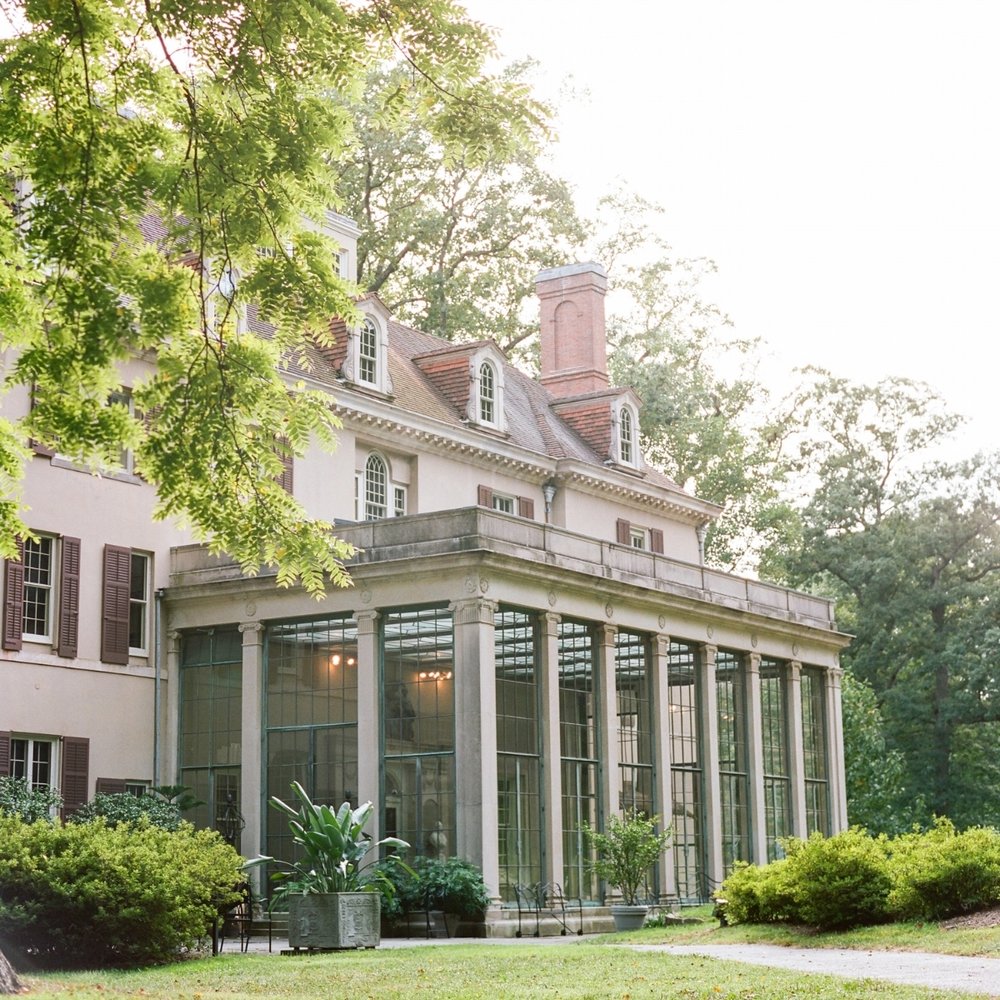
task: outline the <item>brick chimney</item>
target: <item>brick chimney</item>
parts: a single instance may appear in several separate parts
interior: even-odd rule
[[[541,363],[541,382],[555,397],[568,397],[602,390],[608,387],[604,298],[607,286],[607,277],[603,268],[593,261],[543,270],[536,277],[536,291],[540,301]]]

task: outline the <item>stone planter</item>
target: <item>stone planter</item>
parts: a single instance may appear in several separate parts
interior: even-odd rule
[[[610,907],[616,931],[635,930],[642,928],[649,908],[644,905],[635,905],[615,904]]]
[[[380,940],[380,898],[377,892],[289,895],[289,944],[291,948],[324,949],[353,949],[378,947]]]

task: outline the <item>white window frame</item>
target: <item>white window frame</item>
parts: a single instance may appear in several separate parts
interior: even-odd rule
[[[407,487],[396,484],[392,484],[393,504],[392,516],[397,517],[405,516],[407,512]]]
[[[470,360],[470,374],[471,388],[466,415],[470,423],[500,431],[505,431],[504,380],[504,368],[499,351],[491,344],[477,351]],[[485,369],[492,377],[492,385],[488,386],[483,375]],[[488,407],[488,412],[483,411]]]
[[[500,493],[493,492],[492,497],[492,509],[504,513],[514,515],[517,511],[517,502],[516,497]]]
[[[22,641],[31,642],[52,642],[56,617],[56,599],[58,576],[58,552],[57,539],[52,535],[37,534],[35,539],[25,538],[22,557],[23,571],[22,633]],[[44,596],[45,631],[40,633],[28,631],[27,625],[29,618],[27,610],[29,588]],[[32,568],[29,557],[29,547],[41,549],[47,543],[48,551],[46,571],[48,582],[40,583],[31,579]]]
[[[618,410],[617,431],[617,442],[618,458],[620,463],[632,467],[638,467],[638,421],[634,410],[629,404],[623,403]]]
[[[358,361],[357,370],[359,382],[376,387],[380,385],[381,358],[379,330],[376,321],[369,316],[364,318],[358,331]]]
[[[130,561],[129,626],[129,655],[149,656],[149,625],[150,621],[149,610],[151,586],[151,575],[152,557],[148,553],[132,550]],[[141,623],[137,630],[142,636],[142,645],[133,645],[133,613],[140,615]],[[142,595],[136,595],[136,560],[143,560],[142,572],[138,575],[142,583]]]
[[[361,468],[355,471],[355,520],[359,522],[378,520],[388,518],[405,516],[408,511],[408,486],[394,480],[392,462],[380,451],[372,450],[365,453]],[[377,505],[385,510],[377,516],[370,516],[369,499],[370,494],[368,478],[369,464],[373,459],[381,462],[385,472],[385,504]]]
[[[364,468],[361,475],[361,516],[358,520],[369,521],[384,519],[389,516],[390,507],[389,500],[390,473],[388,463],[385,458],[376,452],[371,452],[366,456]],[[377,462],[381,469],[381,483],[376,483],[372,475]],[[381,499],[376,491],[380,485]]]
[[[632,548],[643,550],[648,549],[646,529],[632,525],[629,530],[629,543]]]
[[[59,740],[53,737],[28,734],[12,733],[10,739],[10,764],[9,775],[16,777],[24,777],[30,789],[49,789],[58,790],[58,762]],[[36,781],[33,773],[37,767],[36,749],[43,745],[48,747],[49,753],[48,769],[49,773],[48,783],[41,783]],[[15,751],[15,744],[24,743],[24,756],[22,761],[19,747]],[[17,773],[14,766],[19,763],[23,766],[17,770],[24,773]]]

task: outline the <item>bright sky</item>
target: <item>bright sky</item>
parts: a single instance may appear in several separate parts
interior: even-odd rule
[[[499,45],[506,58],[534,57],[541,63],[540,94],[556,99],[563,80],[590,94],[572,105],[564,101],[554,170],[573,183],[584,206],[622,179],[629,187],[666,208],[665,234],[680,255],[713,257],[721,269],[707,293],[734,318],[739,335],[764,337],[772,349],[774,372],[813,362],[861,382],[894,373],[929,382],[971,420],[957,444],[955,457],[1000,446],[994,412],[1000,392],[1000,324],[996,304],[1000,265],[1000,4],[991,0],[558,0],[463,0],[472,17],[500,28]]]

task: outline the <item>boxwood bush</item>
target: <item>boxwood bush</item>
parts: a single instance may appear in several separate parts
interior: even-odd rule
[[[149,824],[108,826],[103,820],[77,824],[24,823],[19,817],[0,816],[0,939],[42,966],[90,967],[111,965],[136,966],[167,961],[205,937],[219,910],[241,898],[235,888],[242,878],[240,856],[213,831],[198,830],[185,823],[173,832]]]
[[[75,812],[72,818],[72,822],[89,822],[100,817],[104,818],[108,827],[123,823],[139,826],[144,820],[150,824],[169,830],[177,829],[181,821],[180,810],[175,804],[148,794],[137,796],[127,793],[98,793],[93,799]]]
[[[928,833],[904,835],[893,841],[892,863],[894,883],[889,899],[889,908],[894,918],[936,920],[984,909],[1000,902],[1000,832],[991,828],[974,827],[958,833],[948,819],[939,819]]]
[[[1000,904],[1000,831],[988,828],[971,828],[959,834],[948,820],[939,819],[931,830],[903,835],[893,839],[870,837],[864,830],[855,828],[826,839],[816,833],[807,841],[785,839],[786,858],[766,866],[738,866],[724,883],[718,896],[725,900],[725,918],[732,923],[796,922],[832,931],[894,919],[938,920]]]

